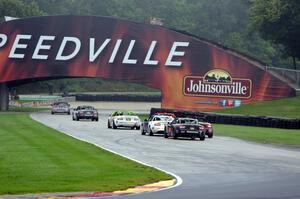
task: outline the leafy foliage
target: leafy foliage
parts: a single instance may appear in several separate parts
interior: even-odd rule
[[[288,0],[290,1],[278,0],[263,1],[257,0],[252,1],[238,0],[130,0],[28,0],[0,0],[0,16],[9,15],[22,17],[36,15],[63,15],[61,14],[110,16],[145,23],[149,23],[150,19],[154,17],[162,19],[164,26],[173,29],[183,30],[193,34],[216,42],[251,56],[268,64],[279,67],[290,68],[297,61],[283,56],[284,55],[290,55],[296,58],[300,50],[293,50],[299,48],[299,23],[299,4],[297,0]],[[54,89],[59,86],[67,88],[66,81],[57,80],[49,84],[48,82],[48,90]],[[102,91],[103,87],[98,85],[98,91]],[[81,88],[80,83],[75,83],[78,88]],[[286,43],[293,44],[290,48]],[[142,92],[146,87],[141,87]],[[259,34],[254,30],[259,30]]]
[[[270,0],[268,1],[254,0],[251,6],[250,11],[250,27],[253,29],[258,30],[263,38],[271,41],[275,43],[283,45],[284,53],[292,57],[294,61],[294,66],[296,69],[296,58],[300,59],[300,4],[298,0],[288,0],[290,1],[282,0]]]

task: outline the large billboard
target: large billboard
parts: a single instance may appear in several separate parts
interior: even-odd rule
[[[13,83],[30,81],[34,79],[44,79],[74,77],[98,77],[125,81],[142,84],[162,90],[162,108],[170,108],[192,110],[204,110],[217,109],[227,105],[238,105],[242,103],[249,103],[255,101],[276,99],[295,95],[295,90],[287,84],[265,71],[260,64],[222,47],[195,37],[159,26],[138,23],[105,17],[85,16],[47,16],[14,20],[0,24],[0,83],[14,84]]]

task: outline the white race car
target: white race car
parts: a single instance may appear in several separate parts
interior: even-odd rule
[[[147,133],[147,134],[151,136],[154,134],[163,134],[165,130],[165,127],[166,125],[174,120],[176,116],[174,114],[164,113],[158,113],[153,115],[148,118],[150,119],[144,121],[141,125],[141,134],[144,135]]]
[[[116,129],[119,127],[128,127],[132,129],[134,129],[134,128],[138,130],[140,129],[141,122],[139,117],[133,113],[129,111],[116,111],[108,118],[108,122],[107,124],[108,128],[111,128]]]

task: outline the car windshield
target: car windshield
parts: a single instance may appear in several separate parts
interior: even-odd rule
[[[113,116],[120,116],[124,115],[129,116],[135,116],[137,115],[132,112],[128,111],[118,111],[114,113]]]
[[[161,116],[159,117],[161,121],[168,121],[166,122],[171,121],[174,119],[172,117],[168,116]]]
[[[87,106],[89,107],[80,107],[81,110],[94,110],[94,108],[92,107]]]
[[[177,122],[181,124],[196,124],[199,122],[197,120],[193,119],[181,119]]]

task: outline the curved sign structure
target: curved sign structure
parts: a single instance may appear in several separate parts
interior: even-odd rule
[[[222,47],[189,35],[184,34],[158,26],[144,24],[104,17],[84,16],[49,16],[43,17],[28,18],[11,21],[0,24],[0,83],[14,84],[20,82],[55,78],[78,77],[97,77],[121,80],[142,84],[162,90],[162,108],[169,108],[197,110],[217,109],[221,107],[224,100],[229,105],[281,98],[295,95],[294,89],[267,72],[257,63]]]

